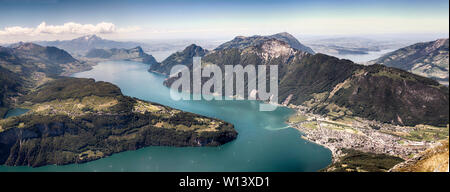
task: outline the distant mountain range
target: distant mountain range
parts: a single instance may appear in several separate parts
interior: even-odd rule
[[[422,76],[431,78],[437,80],[442,83],[448,85],[449,77],[449,39],[437,39],[439,40],[423,43],[419,43],[399,49],[393,52],[387,54],[375,60],[369,63],[376,63],[405,70]]]
[[[38,41],[34,43],[44,46],[54,46],[67,51],[71,54],[76,58],[84,57],[90,50],[95,49],[132,49],[137,47],[141,47],[144,52],[151,53],[153,57],[159,61],[163,60],[173,53],[182,50],[187,46],[193,43],[199,43],[211,49],[215,48],[219,43],[214,40],[205,40],[183,39],[152,40],[145,40],[137,42],[129,41],[118,41],[105,39],[100,37],[96,35],[86,35],[81,37],[70,40],[46,41]]]
[[[141,45],[140,43],[132,42],[123,42],[104,39],[99,37],[95,35],[89,35],[85,36],[70,40],[56,41],[40,41],[34,43],[44,46],[54,46],[67,51],[73,54],[78,55],[85,55],[89,50],[94,49],[102,49],[123,48],[130,49]]]
[[[90,59],[111,60],[126,60],[140,62],[148,64],[158,64],[158,63],[153,56],[146,53],[143,50],[140,46],[137,47],[129,49],[120,48],[104,49],[91,49],[85,56],[85,57]]]
[[[149,64],[153,64],[157,63],[154,57],[144,52],[141,46],[140,47],[141,43],[133,42],[126,42],[116,41],[104,39],[96,35],[87,35],[74,39],[70,40],[56,41],[41,41],[35,43],[44,46],[48,46],[57,47],[65,50],[76,56],[78,58],[83,60],[90,59],[97,59],[91,61],[96,62],[102,60],[128,60],[146,63]],[[16,46],[14,44],[10,46]]]
[[[348,60],[343,60],[323,54],[313,54],[294,48],[288,42],[272,38],[255,36],[250,38],[236,37],[231,41],[223,44],[213,51],[202,51],[199,55],[204,54],[201,62],[216,64],[224,70],[224,65],[279,65],[279,102],[285,104],[303,105],[309,107],[311,111],[332,116],[338,118],[349,115],[390,123],[404,125],[414,125],[423,123],[434,125],[448,125],[449,109],[449,91],[447,87],[441,86],[436,81],[393,68],[386,67],[382,65],[364,66],[356,64]],[[193,45],[183,52],[172,55],[158,66],[151,66],[150,70],[167,74],[171,66],[178,64],[187,65],[192,71],[192,56],[196,55],[191,49],[204,50],[197,46]],[[165,83],[168,87],[177,77],[170,77]]]

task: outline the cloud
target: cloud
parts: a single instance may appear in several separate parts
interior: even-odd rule
[[[47,25],[46,22],[43,22],[34,28],[22,27],[21,26],[5,27],[2,31],[0,28],[0,35],[23,35],[34,36],[58,34],[74,34],[78,35],[93,34],[104,34],[119,33],[123,33],[134,32],[140,30],[140,27],[135,27],[119,28],[114,25],[116,24],[106,22],[102,22],[95,25],[91,24],[83,24],[72,22],[65,23],[62,25]]]

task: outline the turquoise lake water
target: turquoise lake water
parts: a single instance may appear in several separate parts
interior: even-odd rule
[[[300,138],[301,132],[287,126],[285,122],[293,111],[287,108],[278,107],[274,112],[259,112],[259,101],[228,101],[222,100],[202,101],[173,101],[170,96],[170,89],[161,84],[166,77],[162,75],[148,72],[148,65],[140,63],[125,61],[111,61],[98,64],[92,70],[75,74],[74,77],[94,78],[98,81],[105,81],[113,83],[119,86],[125,95],[131,96],[169,106],[174,108],[224,120],[233,124],[239,134],[236,140],[218,147],[170,147],[152,146],[133,151],[122,152],[102,159],[82,164],[75,164],[60,166],[53,165],[34,168],[23,166],[16,167],[0,166],[0,171],[122,171],[245,171],[280,171],[284,172],[291,171],[299,172],[304,171],[316,171],[327,166],[331,161],[331,153],[328,149]]]
[[[29,109],[15,108],[16,109],[12,109],[7,112],[4,118],[12,117],[14,116],[18,116],[23,114],[29,111]]]

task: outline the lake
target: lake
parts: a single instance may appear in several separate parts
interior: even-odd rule
[[[327,149],[314,143],[302,139],[299,131],[286,125],[285,121],[293,112],[290,108],[278,107],[276,111],[266,112],[259,112],[259,101],[227,101],[223,100],[177,101],[172,100],[170,96],[170,89],[162,85],[166,77],[159,74],[147,72],[148,65],[140,63],[125,61],[112,61],[99,63],[92,70],[75,74],[74,77],[94,78],[98,81],[105,81],[113,83],[119,86],[124,94],[186,111],[224,120],[233,124],[239,134],[236,140],[218,147],[173,147],[155,146],[147,147],[134,151],[123,152],[98,160],[82,164],[75,164],[60,166],[53,165],[34,168],[23,166],[16,167],[0,166],[0,171],[246,171],[276,171],[287,172],[316,171],[325,167],[331,163],[331,152]]]
[[[365,65],[368,62],[379,58],[384,55],[393,51],[398,50],[396,49],[383,49],[385,50],[375,51],[370,51],[366,53],[368,54],[342,54],[330,53],[328,52],[323,54],[325,54],[329,55],[342,59],[347,59],[352,61],[355,63],[361,64]]]
[[[16,116],[22,115],[23,114],[29,111],[29,109],[18,108],[14,108],[14,109],[9,110],[4,117],[5,118]]]

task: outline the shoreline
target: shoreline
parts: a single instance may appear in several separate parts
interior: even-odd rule
[[[393,125],[368,120],[356,117],[352,117],[345,120],[332,120],[325,116],[309,113],[306,107],[302,106],[289,105],[288,107],[296,112],[285,122],[290,126],[296,129],[302,133],[301,138],[322,146],[330,150],[332,154],[332,163],[323,169],[328,168],[335,163],[339,162],[341,158],[347,155],[343,150],[348,149],[352,149],[366,153],[373,153],[382,155],[386,155],[403,158],[406,162],[424,151],[435,145],[439,142],[438,140],[428,141],[414,141],[407,138],[408,134],[417,129],[422,127],[424,129],[432,127],[425,125],[413,127]],[[448,128],[447,130],[447,139],[448,137]]]

